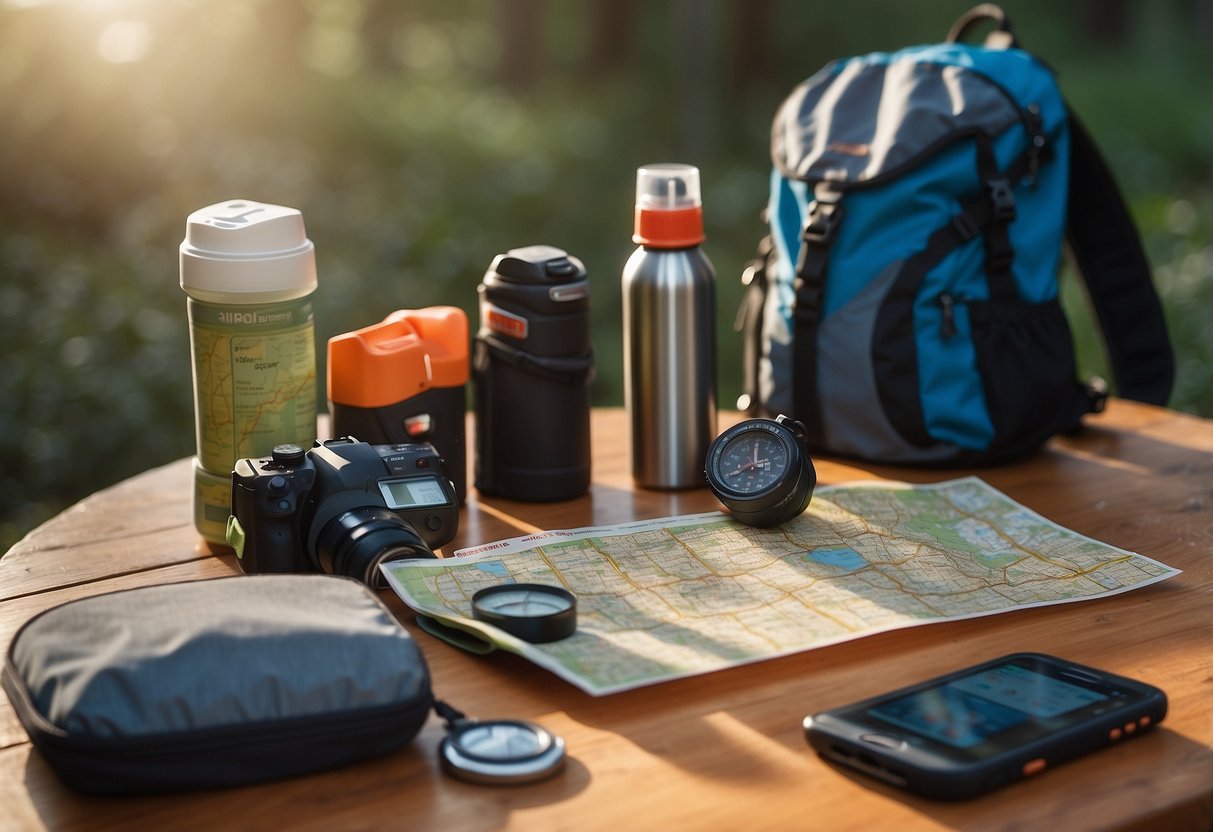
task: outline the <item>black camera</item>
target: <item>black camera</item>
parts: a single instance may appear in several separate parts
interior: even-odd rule
[[[227,539],[237,552],[242,571],[249,573],[321,572],[356,577],[371,586],[381,585],[378,564],[396,559],[434,557],[433,550],[452,540],[458,529],[458,500],[435,447],[427,443],[372,445],[349,437],[318,442],[308,452],[295,445],[275,446],[269,459],[238,459],[232,475],[232,516],[229,520]]]

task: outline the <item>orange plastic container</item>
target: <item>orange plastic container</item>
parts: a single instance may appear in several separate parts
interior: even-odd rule
[[[415,310],[398,310],[377,324],[330,338],[328,345],[327,386],[332,435],[349,436],[374,444],[429,442],[437,448],[461,502],[465,498],[467,481],[465,441],[466,384],[469,378],[469,328],[466,314],[458,307],[438,306]]]

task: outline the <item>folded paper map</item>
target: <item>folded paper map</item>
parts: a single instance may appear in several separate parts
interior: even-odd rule
[[[381,567],[395,591],[421,616],[525,657],[596,696],[794,653],[898,628],[1000,613],[1016,609],[1103,597],[1152,584],[1180,573],[1155,560],[1095,541],[1049,521],[974,477],[930,485],[871,483],[820,488],[802,516],[772,530],[746,527],[717,512],[601,527],[545,532],[459,551],[453,558],[390,562]],[[570,590],[578,599],[578,627],[573,637],[547,644],[530,644],[472,619],[471,597],[478,589],[507,582],[553,584]]]

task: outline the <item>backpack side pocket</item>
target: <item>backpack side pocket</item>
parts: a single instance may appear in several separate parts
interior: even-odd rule
[[[986,399],[987,407],[995,432],[989,451],[992,459],[1008,458],[1029,451],[1055,434],[1077,429],[1083,415],[1092,409],[1086,389],[1078,382],[1070,329],[1059,301],[1054,299],[1043,303],[971,301],[967,304],[972,338]]]

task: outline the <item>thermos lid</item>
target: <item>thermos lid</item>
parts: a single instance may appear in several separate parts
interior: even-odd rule
[[[699,171],[695,166],[676,163],[642,165],[637,172],[635,223],[634,242],[653,248],[684,248],[701,244],[704,239]]]
[[[313,242],[307,238],[301,211],[293,208],[237,199],[214,204],[194,212],[187,218],[185,238],[180,247],[180,284],[187,293],[208,300],[234,300],[225,295],[260,295],[273,300],[288,300],[306,295],[316,288],[317,282]]]
[[[549,245],[534,245],[512,249],[495,257],[486,273],[486,277],[494,275],[513,283],[545,284],[569,282],[585,278],[585,268],[580,260],[567,254],[564,250]]]

